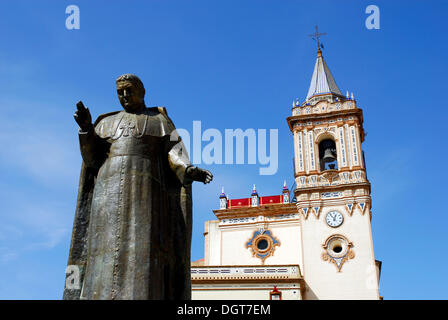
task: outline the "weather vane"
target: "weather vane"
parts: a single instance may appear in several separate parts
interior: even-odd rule
[[[315,29],[316,30],[314,34],[310,34],[309,36],[318,43],[317,44],[318,49],[323,48],[323,45],[319,42],[321,36],[327,35],[327,33],[319,33],[318,27],[316,24]]]

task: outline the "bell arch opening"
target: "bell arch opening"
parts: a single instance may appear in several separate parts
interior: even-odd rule
[[[322,140],[319,144],[319,153],[320,169],[321,171],[330,170],[337,170],[338,168],[336,145],[335,141],[332,139],[327,138],[327,139]]]

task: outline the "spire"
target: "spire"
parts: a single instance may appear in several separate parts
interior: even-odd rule
[[[331,100],[337,97],[344,97],[337,85],[323,57],[321,48],[322,46],[319,42],[319,37],[327,34],[318,32],[317,25],[316,27],[316,33],[311,36],[318,42],[317,58],[314,69],[307,96],[306,97],[306,102],[312,104],[316,103],[318,101],[329,98]],[[311,99],[317,96],[320,96],[316,99]]]
[[[343,96],[334,79],[322,55],[320,48],[318,50],[317,58],[312,77],[310,85],[306,99],[308,101],[313,97],[317,95],[332,95]]]

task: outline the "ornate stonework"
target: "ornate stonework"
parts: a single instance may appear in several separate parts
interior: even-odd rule
[[[246,242],[246,248],[250,248],[252,255],[257,257],[257,258],[261,259],[263,265],[266,259],[274,254],[275,248],[280,245],[280,241],[275,237],[271,234],[273,233],[269,230],[265,230],[264,228],[260,228],[260,229],[254,232],[252,237]]]
[[[354,251],[351,249],[353,245],[345,236],[338,234],[329,237],[322,246],[325,251],[322,254],[322,258],[324,261],[328,261],[336,265],[338,272],[340,272],[343,265],[348,259],[354,259],[355,255]]]

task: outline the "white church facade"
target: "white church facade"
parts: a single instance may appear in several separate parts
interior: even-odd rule
[[[204,234],[205,248],[204,258],[191,264],[192,299],[216,299],[223,300],[254,299],[284,299],[301,300],[324,299],[381,299],[379,288],[381,262],[375,260],[371,227],[372,205],[362,147],[365,136],[363,128],[363,114],[352,94],[342,95],[318,47],[317,59],[306,99],[303,103],[293,102],[292,114],[287,121],[293,137],[295,189],[290,191],[285,184],[277,196],[258,196],[255,186],[250,197],[238,199],[228,199],[223,190],[220,196],[220,208],[213,211],[218,220],[206,221]]]

